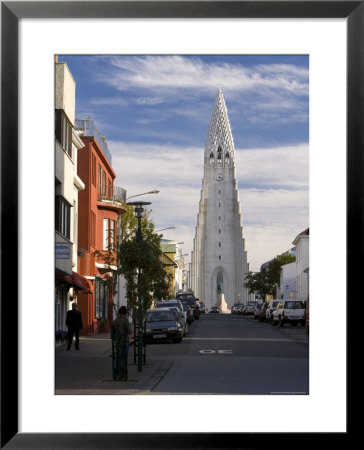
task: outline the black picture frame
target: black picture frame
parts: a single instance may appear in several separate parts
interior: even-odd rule
[[[18,433],[18,426],[18,302],[18,275],[17,271],[19,244],[15,238],[9,240],[9,229],[13,237],[18,235],[18,98],[18,57],[19,53],[18,24],[20,18],[230,18],[347,18],[347,24],[347,209],[347,259],[346,263],[347,297],[358,298],[359,293],[354,291],[363,272],[363,184],[362,180],[364,139],[364,1],[259,1],[92,1],[84,8],[85,2],[75,1],[66,2],[60,1],[1,1],[1,264],[1,448],[29,449],[34,448],[58,449],[75,448],[103,449],[108,448],[132,449],[143,448],[162,449],[167,448],[256,448],[273,437],[268,433],[190,433],[187,426],[185,433]],[[297,437],[288,433],[274,436],[281,444],[297,442]],[[300,436],[299,445],[310,444],[312,437],[309,432]],[[347,432],[335,435],[336,444],[349,436],[349,422]],[[77,420],[78,411],[72,411],[69,420]],[[317,433],[313,436],[316,444],[319,437]]]

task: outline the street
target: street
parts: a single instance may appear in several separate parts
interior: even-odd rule
[[[179,344],[161,343],[147,346],[147,358],[164,358],[172,363],[170,370],[152,391],[153,394],[240,394],[244,395],[293,394],[300,395],[309,393],[309,379],[308,342],[306,330],[302,327],[294,327],[287,325],[283,328],[274,327],[269,324],[256,321],[250,316],[206,314],[192,324],[189,335]]]
[[[244,316],[225,314],[205,314],[192,323],[189,333],[180,344],[167,342],[147,345],[146,363],[140,373],[134,361],[134,349],[131,345],[128,360],[129,382],[113,382],[111,371],[111,343],[109,334],[104,334],[81,338],[79,352],[72,348],[70,352],[65,351],[66,345],[62,345],[56,348],[55,367],[56,394],[72,395],[93,394],[97,395],[150,394],[203,394],[278,395],[307,395],[309,391],[309,350],[307,333],[304,327],[294,327],[287,325],[282,328],[254,320],[252,316]]]

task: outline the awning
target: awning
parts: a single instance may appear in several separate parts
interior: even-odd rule
[[[88,280],[84,277],[75,272],[72,272],[72,275],[56,276],[56,281],[60,281],[61,282],[63,281],[67,283],[75,289],[80,291],[84,291],[86,293],[92,293],[93,291],[91,286]]]

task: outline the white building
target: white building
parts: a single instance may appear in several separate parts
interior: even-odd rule
[[[56,62],[55,67],[55,330],[66,330],[65,321],[66,313],[73,299],[74,288],[82,288],[82,278],[77,274],[78,204],[78,191],[86,187],[77,174],[77,151],[85,146],[74,129],[75,115],[75,90],[76,84],[67,64]]]
[[[175,295],[179,292],[186,291],[187,289],[187,267],[185,261],[185,256],[188,254],[183,254],[183,249],[180,244],[176,243],[176,253],[174,259],[174,261],[177,265],[175,269]]]
[[[293,242],[296,247],[296,262],[297,296],[297,300],[306,301],[308,300],[309,290],[309,228],[308,228],[298,235]]]
[[[296,270],[296,262],[294,262],[287,264],[281,266],[280,279],[280,286],[279,286],[276,298],[281,298],[287,300],[291,299],[295,300],[297,295],[297,291],[296,287],[297,283]]]
[[[243,286],[245,276],[249,271],[243,233],[238,187],[235,170],[235,155],[234,144],[222,90],[218,90],[214,104],[204,154],[204,171],[197,223],[191,256],[191,287],[197,297],[204,302],[208,309],[217,304],[218,296],[218,286],[221,286],[228,307],[237,302],[245,303],[248,299],[248,291]]]

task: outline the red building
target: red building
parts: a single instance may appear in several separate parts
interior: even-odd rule
[[[98,133],[91,119],[76,120],[76,129],[81,130],[81,138],[85,147],[78,155],[78,173],[85,185],[85,189],[79,193],[78,219],[78,272],[93,284],[93,293],[79,293],[78,298],[78,305],[83,317],[83,335],[91,335],[96,332],[104,332],[109,331],[113,318],[114,279],[116,281],[117,259],[116,255],[117,241],[117,226],[118,216],[126,212],[125,203],[126,191],[121,188],[114,186],[115,173],[111,165],[111,157],[105,141]]]

